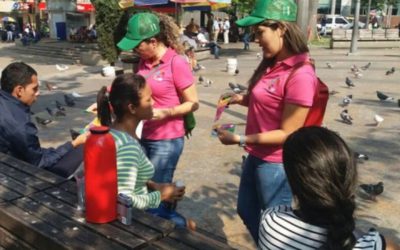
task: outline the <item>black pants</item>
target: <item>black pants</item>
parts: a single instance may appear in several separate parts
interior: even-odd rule
[[[84,157],[84,145],[81,145],[67,153],[64,157],[60,159],[60,161],[55,164],[55,165],[48,169],[49,171],[58,175],[62,177],[67,178],[71,176],[73,174],[83,161]]]

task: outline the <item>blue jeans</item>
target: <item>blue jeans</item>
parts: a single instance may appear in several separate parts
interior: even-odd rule
[[[262,210],[271,207],[284,204],[289,205],[291,204],[292,195],[291,192],[282,163],[273,163],[262,160],[251,155],[249,155],[246,159],[241,177],[239,189],[237,209],[239,215],[250,232],[256,243],[258,243],[258,233]]]
[[[249,33],[245,33],[243,37],[244,49],[245,50],[249,50],[250,36],[250,34]]]
[[[154,166],[155,172],[152,181],[159,183],[171,183],[173,179],[174,172],[180,156],[183,150],[184,142],[184,136],[179,138],[166,140],[152,140],[142,139],[141,144],[147,156]]]
[[[176,228],[186,228],[187,224],[186,220],[182,215],[178,213],[167,204],[162,202],[158,208],[153,208],[145,210],[147,211],[147,212],[165,219],[170,220],[174,222]]]

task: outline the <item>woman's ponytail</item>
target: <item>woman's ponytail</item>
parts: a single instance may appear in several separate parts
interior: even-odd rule
[[[107,87],[103,86],[97,95],[97,116],[100,121],[101,125],[106,126],[110,126],[112,122],[110,106],[109,95],[107,91]]]

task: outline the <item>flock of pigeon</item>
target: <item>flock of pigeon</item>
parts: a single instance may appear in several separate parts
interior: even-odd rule
[[[347,107],[352,103],[353,99],[353,95],[352,94],[345,96],[338,105],[344,108],[340,113],[340,117],[342,122],[349,125],[353,125],[353,119],[349,113]],[[383,182],[379,182],[376,184],[360,184],[360,190],[369,197],[375,201],[376,196],[380,194],[384,191],[384,186]],[[350,69],[355,78],[360,78],[363,76],[363,72],[367,71],[371,67],[372,63],[370,62],[365,65],[359,68],[355,65],[352,65]],[[387,95],[380,91],[376,91],[377,98],[382,102],[395,102],[395,98]],[[381,115],[375,114],[373,118],[377,127],[385,120]],[[356,87],[353,81],[348,77],[345,78],[345,83],[348,88],[352,88]],[[360,153],[355,153],[356,158],[360,161],[368,160],[368,156]],[[394,74],[396,69],[393,67],[386,71],[386,76]],[[329,69],[333,69],[333,65],[328,62],[326,64]],[[334,90],[330,92],[331,96],[340,92],[334,91]],[[400,108],[400,99],[397,99],[398,105]]]

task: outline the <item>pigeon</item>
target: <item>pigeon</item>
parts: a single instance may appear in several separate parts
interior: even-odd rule
[[[368,63],[364,66],[361,67],[361,69],[365,71],[365,70],[369,69],[370,65],[371,67],[371,62]]]
[[[368,195],[373,199],[377,198],[375,197],[383,193],[384,189],[384,185],[383,182],[379,182],[376,184],[361,184],[360,187],[361,190]]]
[[[259,53],[256,54],[256,55],[259,60],[261,58],[261,54]]]
[[[35,118],[37,122],[38,123],[42,125],[46,125],[52,122],[52,120],[48,119],[44,119],[37,116]]]
[[[243,85],[239,84],[236,84],[238,88],[242,91],[243,91],[247,90],[247,87]]]
[[[66,111],[62,104],[58,101],[56,99],[55,103],[56,101],[56,106],[58,110],[65,111]]]
[[[55,117],[66,116],[65,112],[58,109],[54,110],[50,109],[51,108],[46,107],[46,111],[50,114],[48,115]]]
[[[203,86],[208,87],[210,87],[211,86],[213,82],[211,80],[207,80],[205,85]]]
[[[377,114],[375,114],[374,117],[374,121],[376,122],[376,126],[379,126],[384,120],[384,118]]]
[[[239,69],[236,69],[235,71],[235,75],[238,75],[239,73]]]
[[[49,90],[47,91],[50,91],[58,89],[58,87],[49,83],[45,82],[47,83],[45,84],[47,89]]]
[[[355,86],[349,77],[346,77],[345,81],[346,85],[350,88],[351,87],[355,87]]]
[[[356,152],[354,154],[355,158],[359,161],[369,160],[369,159],[368,155]]]
[[[332,69],[333,67],[333,65],[329,62],[326,63],[326,64],[329,69]]]
[[[379,91],[376,91],[377,95],[377,97],[378,97],[380,101],[394,101],[394,98],[387,95]]]
[[[56,64],[56,66],[57,70],[61,71],[65,71],[69,69],[69,67],[67,65],[63,64]]]
[[[329,95],[334,95],[340,92],[337,92],[339,91],[333,90],[329,92]]]
[[[200,75],[198,79],[198,83],[201,84],[203,84],[205,81],[204,77]]]
[[[233,92],[237,94],[241,92],[241,91],[237,84],[230,82],[228,84],[230,88]]]
[[[352,101],[353,95],[347,95],[344,99],[343,97],[342,103],[338,104],[342,107],[345,107],[349,105]]]
[[[395,72],[395,68],[393,67],[385,73],[387,74],[385,75],[390,75],[394,73]]]
[[[66,105],[70,107],[75,106],[75,102],[72,97],[68,96],[69,95],[64,95],[64,100]]]
[[[357,66],[353,64],[351,67],[351,72],[355,73],[360,71],[358,67]]]
[[[76,92],[72,92],[71,95],[75,98],[80,98],[84,96]]]
[[[343,110],[340,114],[340,116],[343,122],[349,125],[352,125],[352,122],[353,118],[348,114],[348,110],[347,109]]]
[[[79,132],[73,129],[70,129],[70,135],[72,140],[74,140],[81,134]]]
[[[356,78],[360,78],[364,75],[360,72],[358,71],[356,72],[354,72],[355,79]]]

